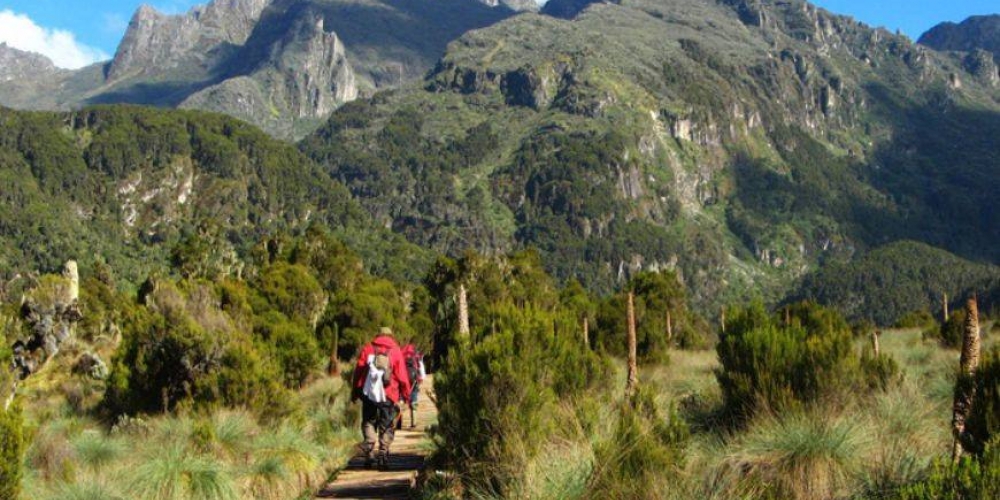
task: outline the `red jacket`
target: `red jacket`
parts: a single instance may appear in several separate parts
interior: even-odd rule
[[[354,375],[353,387],[357,390],[363,389],[368,372],[368,357],[376,352],[375,345],[382,350],[388,350],[389,359],[392,369],[392,378],[389,384],[385,389],[387,398],[394,403],[399,403],[402,395],[403,402],[407,402],[411,391],[411,386],[403,354],[395,340],[388,336],[377,336],[373,341],[362,349],[356,364]]]

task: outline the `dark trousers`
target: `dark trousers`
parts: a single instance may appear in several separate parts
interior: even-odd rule
[[[376,403],[363,396],[362,401],[362,430],[364,438],[363,450],[369,458],[374,456],[376,440],[381,453],[388,454],[394,438],[395,428],[395,421],[398,409],[393,402]]]

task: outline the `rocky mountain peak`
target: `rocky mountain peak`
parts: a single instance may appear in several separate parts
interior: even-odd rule
[[[942,51],[957,51],[972,52],[977,49],[981,49],[991,52],[996,57],[1000,57],[1000,14],[980,16],[972,16],[958,24],[950,22],[942,23],[930,29],[919,38],[918,43]]]
[[[112,81],[161,70],[165,67],[203,63],[224,44],[241,45],[247,40],[265,8],[270,4],[272,0],[215,0],[206,5],[197,7],[182,15],[167,15],[146,4],[139,7],[133,16],[125,35],[108,69],[107,78]]]
[[[10,46],[4,42],[0,42],[0,82],[6,82],[18,80],[29,80],[60,71],[50,59],[40,54],[20,50]]]

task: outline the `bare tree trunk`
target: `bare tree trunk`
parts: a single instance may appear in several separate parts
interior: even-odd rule
[[[875,359],[880,356],[880,345],[879,341],[880,331],[877,329],[873,329],[871,336],[871,340]]]
[[[628,352],[628,374],[626,390],[626,397],[629,399],[633,398],[638,388],[637,346],[635,317],[634,304],[634,294],[629,291],[628,298],[628,326],[627,330]]]
[[[584,345],[588,350],[590,346],[589,341],[589,318],[585,317],[583,319],[583,337]]]
[[[671,314],[669,307],[666,312],[666,323],[667,343],[668,349],[672,341],[673,335],[672,321]]]
[[[967,314],[964,329],[963,344],[960,361],[960,371],[958,383],[955,393],[953,408],[953,420],[952,424],[954,437],[953,454],[953,461],[957,462],[962,453],[961,439],[965,433],[965,425],[974,401],[973,387],[969,382],[979,365],[980,351],[980,334],[978,318],[978,309],[976,297],[974,296],[968,299],[966,309]]]
[[[470,330],[466,289],[463,283],[459,287],[458,297],[459,333],[459,337],[464,340],[468,340],[470,336]]]
[[[948,297],[947,293],[943,293],[942,300],[943,314],[943,318],[942,323],[947,322],[950,316],[948,302]]]
[[[726,314],[725,307],[722,307],[721,312],[720,320],[722,333],[726,333]]]
[[[329,372],[330,376],[340,376],[340,366],[338,353],[339,341],[339,327],[335,322],[333,329],[332,347],[330,357],[330,363]]]

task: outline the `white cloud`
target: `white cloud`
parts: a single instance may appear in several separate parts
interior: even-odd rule
[[[74,34],[68,31],[49,29],[37,25],[28,16],[17,14],[10,10],[1,10],[0,15],[0,42],[5,42],[10,46],[21,50],[39,53],[51,59],[56,66],[71,69],[77,69],[96,62],[109,59],[109,55],[96,48],[88,46],[77,41]]]

